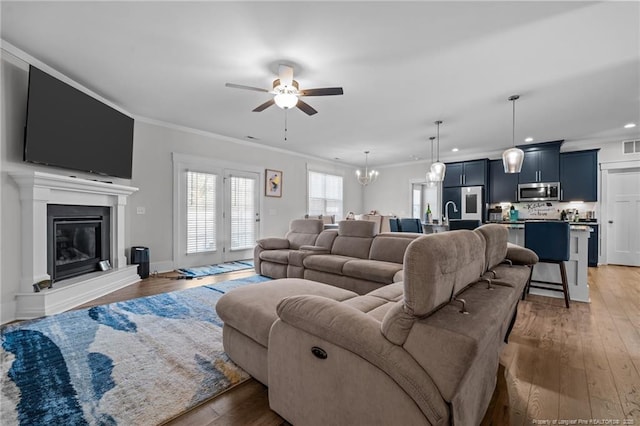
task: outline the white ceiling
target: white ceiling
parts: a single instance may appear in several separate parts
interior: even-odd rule
[[[351,164],[362,164],[365,150],[370,150],[369,164],[382,165],[409,162],[413,157],[430,158],[428,137],[436,134],[435,120],[442,119],[440,152],[443,159],[493,157],[512,144],[512,104],[506,99],[513,94],[522,95],[516,106],[516,144],[522,144],[529,135],[537,142],[561,139],[591,143],[640,138],[640,3],[636,2],[238,2],[2,2],[1,38],[139,117],[144,117],[246,140],[248,135],[259,139],[257,143]],[[310,117],[296,109],[288,112],[288,141],[283,141],[285,112],[275,106],[256,114],[252,109],[270,98],[264,93],[225,88],[225,82],[270,88],[280,62],[294,65],[294,76],[302,88],[342,86],[345,95],[303,98],[320,112]],[[633,129],[622,128],[629,121],[639,125]]]

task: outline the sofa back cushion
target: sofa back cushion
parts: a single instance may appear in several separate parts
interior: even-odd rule
[[[323,230],[318,236],[315,245],[321,247],[325,248],[330,251],[333,245],[334,241],[338,234],[338,230],[334,229]]]
[[[290,229],[284,237],[289,240],[291,249],[298,249],[303,245],[314,245],[318,236],[323,231],[323,221],[320,219],[296,219],[291,221],[290,225]]]
[[[360,220],[339,221],[338,235],[335,239],[331,251],[332,254],[367,259],[369,255],[371,244],[377,232],[377,224],[374,222]]]
[[[487,224],[477,228],[475,232],[482,236],[485,242],[485,261],[486,259],[485,271],[492,269],[503,261],[507,255],[508,231],[506,227],[498,224]]]
[[[426,235],[412,241],[407,248],[404,258],[404,302],[391,309],[384,318],[382,324],[382,331],[388,339],[397,344],[403,344],[415,320],[429,315],[448,302],[457,294],[471,284],[477,281],[485,270],[485,250],[483,238],[477,233],[467,230],[461,230]]]
[[[369,259],[374,260],[397,263],[402,264],[404,259],[405,252],[408,246],[413,240],[422,234],[407,234],[413,237],[412,238],[398,237],[391,233],[387,233],[385,234],[380,234],[375,237],[372,243],[369,255]]]

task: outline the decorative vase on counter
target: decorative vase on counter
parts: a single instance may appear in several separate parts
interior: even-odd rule
[[[512,205],[511,208],[509,212],[509,220],[512,222],[514,222],[518,220],[518,210],[516,210]]]

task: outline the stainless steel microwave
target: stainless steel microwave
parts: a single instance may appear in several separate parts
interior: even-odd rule
[[[556,182],[552,183],[536,183],[518,184],[518,201],[522,202],[531,201],[556,201],[560,200],[560,183]]]

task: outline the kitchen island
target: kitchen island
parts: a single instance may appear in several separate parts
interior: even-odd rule
[[[570,259],[565,264],[567,272],[567,277],[569,285],[569,292],[571,301],[590,302],[589,294],[588,275],[588,242],[592,229],[587,225],[583,225],[575,224],[570,226]],[[560,273],[560,269],[557,264],[540,263],[535,265],[533,273],[533,280],[537,280],[557,282],[561,282]],[[502,225],[509,229],[509,242],[520,246],[524,246],[524,222],[512,223]],[[529,293],[539,295],[559,298],[563,298],[562,292],[558,292],[535,288],[531,288]]]

